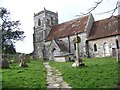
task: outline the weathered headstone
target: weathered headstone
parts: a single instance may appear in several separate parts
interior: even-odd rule
[[[3,54],[2,57],[2,63],[1,67],[4,68],[9,68],[9,61],[6,54]]]
[[[19,57],[19,62],[20,62],[19,66],[22,67],[28,67],[28,65],[26,63],[25,58],[25,54],[20,54]]]
[[[14,57],[14,61],[12,62],[17,63],[19,62],[19,54],[15,54]]]

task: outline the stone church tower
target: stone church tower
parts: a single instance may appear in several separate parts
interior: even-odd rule
[[[47,10],[44,8],[44,10],[38,13],[34,14],[34,29],[33,27],[34,31],[33,38],[34,52],[34,57],[41,58],[43,58],[44,53],[46,55],[44,51],[45,48],[44,43],[45,38],[46,38],[51,30],[51,29],[53,26],[58,24],[58,13],[57,13]]]

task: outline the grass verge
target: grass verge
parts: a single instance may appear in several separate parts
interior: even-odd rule
[[[77,67],[79,68],[72,67],[72,63],[74,62],[69,62],[65,63],[61,62],[50,62],[50,65],[57,68],[62,74],[63,78],[68,84],[74,88],[115,88],[117,87],[118,79],[118,64],[116,60],[112,58],[108,57],[109,58],[84,58],[84,60],[85,66],[83,67]]]
[[[2,88],[46,88],[46,70],[44,66],[42,61],[40,60],[32,60],[30,61],[32,62],[28,63],[28,67],[24,68],[20,68],[19,66],[20,65],[15,63],[11,64],[10,65],[10,69],[2,69]]]

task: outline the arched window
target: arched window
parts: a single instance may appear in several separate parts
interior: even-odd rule
[[[49,25],[50,24],[50,20],[48,19],[47,18],[47,23],[45,24]]]
[[[41,20],[39,18],[38,20],[38,26],[42,25],[41,24]]]
[[[53,53],[56,49],[57,48],[54,48],[50,51]]]
[[[98,45],[94,44],[94,51],[97,51],[97,46]]]
[[[51,18],[51,25],[53,25],[53,20],[54,20],[52,16]]]
[[[104,44],[103,42],[103,48],[104,56],[109,56],[110,54],[110,49],[109,44],[105,42]]]
[[[119,49],[119,43],[117,39],[116,40],[116,48]]]

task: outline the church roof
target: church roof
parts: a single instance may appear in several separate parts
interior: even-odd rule
[[[65,43],[61,40],[55,40],[56,43],[61,51],[68,51],[68,49],[65,45]]]
[[[78,34],[76,33],[84,32],[86,26],[89,16],[90,15],[79,18],[66,22],[53,26],[47,38],[46,37],[46,41],[52,40],[55,39],[62,38],[68,36],[75,35],[75,33]]]
[[[120,34],[120,25],[118,25],[120,22],[120,15],[118,16],[114,16],[110,18],[105,19],[94,22],[91,30],[89,34],[88,40],[96,39],[100,38],[107,37]]]

